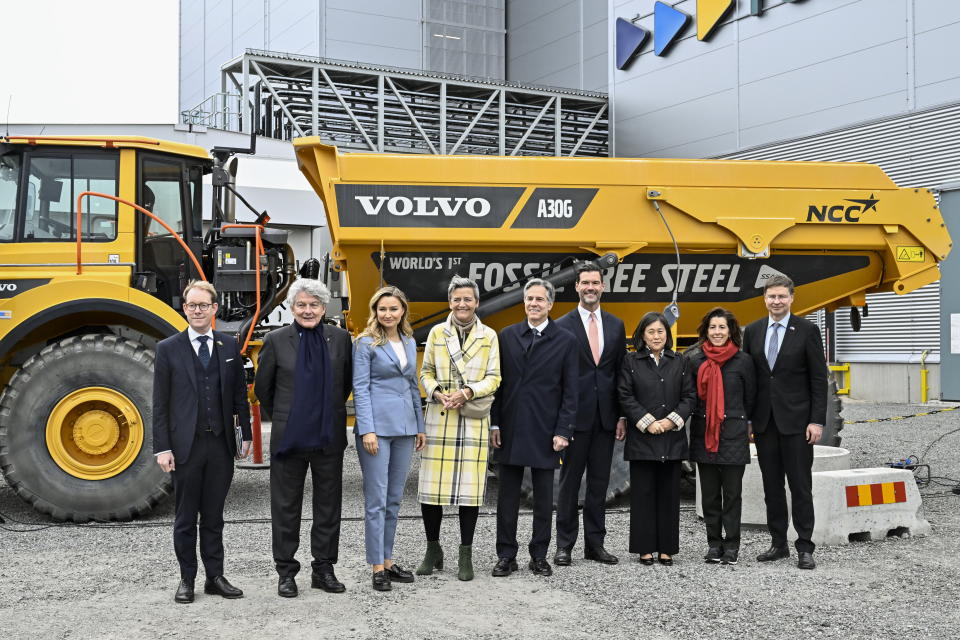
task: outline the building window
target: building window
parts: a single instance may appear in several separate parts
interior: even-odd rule
[[[505,41],[504,14],[504,0],[424,0],[424,29],[423,33],[426,70],[502,80],[504,75]]]

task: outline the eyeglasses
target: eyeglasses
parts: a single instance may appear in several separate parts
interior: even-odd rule
[[[214,305],[211,303],[188,303],[184,306],[190,311],[198,311],[205,312],[209,310]]]

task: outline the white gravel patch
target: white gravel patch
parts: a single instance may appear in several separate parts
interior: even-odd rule
[[[885,637],[952,639],[960,634],[960,497],[950,491],[950,483],[920,488],[933,534],[922,538],[898,538],[818,548],[816,571],[799,571],[793,559],[762,566],[753,559],[770,544],[765,530],[745,530],[740,564],[733,568],[702,563],[706,535],[693,510],[692,490],[685,491],[681,519],[681,551],[674,567],[642,567],[627,553],[628,515],[622,503],[609,511],[607,549],[621,557],[620,565],[609,567],[582,560],[582,546],[575,548],[573,567],[556,569],[552,578],[535,578],[525,569],[524,542],[529,535],[530,516],[520,517],[521,571],[506,579],[488,575],[495,560],[495,518],[486,514],[479,519],[474,554],[477,579],[467,584],[456,580],[457,525],[455,517],[444,520],[445,570],[382,594],[372,591],[363,558],[362,499],[355,449],[349,448],[346,459],[341,557],[336,571],[348,588],[347,594],[333,595],[309,588],[309,522],[305,522],[299,559],[308,567],[300,576],[301,597],[289,600],[277,597],[270,547],[268,471],[238,469],[226,509],[227,577],[247,593],[244,599],[232,602],[199,593],[193,606],[176,605],[171,598],[179,577],[172,549],[172,502],[164,504],[146,520],[124,525],[59,526],[31,511],[0,480],[0,549],[0,632],[3,638],[134,638],[139,637],[320,638],[600,638],[689,639],[834,638],[872,640]],[[878,466],[888,461],[922,454],[930,442],[960,425],[960,410],[906,420],[848,425],[843,432],[843,446],[851,450],[853,467]],[[397,541],[397,560],[409,568],[419,563],[423,546],[416,492],[416,463],[409,479]],[[935,476],[960,480],[960,432],[944,437],[923,459]],[[846,420],[899,416],[939,407],[846,402]],[[494,512],[495,484],[491,482],[484,514]]]

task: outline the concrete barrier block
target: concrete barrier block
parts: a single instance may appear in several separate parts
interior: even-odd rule
[[[848,544],[852,538],[882,540],[892,533],[916,535],[927,535],[930,531],[930,524],[918,514],[923,504],[913,474],[908,470],[880,467],[816,472],[812,475],[815,522],[813,541],[818,544]]]
[[[762,479],[758,462],[755,445],[750,443],[751,463],[746,466],[742,489],[742,512],[741,523],[747,525],[766,526],[767,522]],[[814,445],[813,472],[850,469],[850,453],[846,448]],[[696,485],[696,512],[698,516],[703,517],[700,486],[698,481]],[[790,493],[788,487],[786,490],[788,509],[790,504]],[[791,533],[795,539],[795,533]]]

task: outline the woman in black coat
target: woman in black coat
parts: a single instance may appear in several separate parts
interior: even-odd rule
[[[633,336],[635,351],[624,358],[618,381],[619,400],[628,424],[623,458],[630,462],[631,492],[630,540],[629,552],[640,554],[640,562],[646,565],[653,565],[653,552],[657,552],[660,564],[671,565],[673,555],[679,551],[679,489],[681,462],[688,457],[688,443],[683,427],[696,402],[695,392],[688,362],[672,350],[672,337],[669,325],[662,314],[650,312],[643,317]]]
[[[686,354],[696,386],[698,400],[691,424],[690,452],[692,461],[696,462],[701,491],[701,500],[707,535],[708,549],[705,559],[708,563],[737,564],[740,539],[742,478],[750,457],[747,417],[751,414],[756,395],[756,376],[752,359],[741,351],[741,331],[735,316],[719,306],[707,313],[699,326],[699,345]]]

